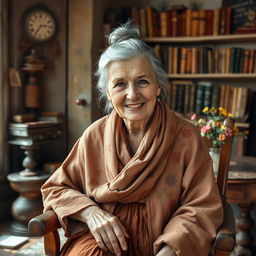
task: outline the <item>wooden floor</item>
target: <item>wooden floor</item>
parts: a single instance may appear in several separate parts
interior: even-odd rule
[[[21,251],[27,248],[38,241],[38,240],[42,238],[36,237],[30,237],[28,242],[24,243],[23,245],[19,247],[14,250],[8,249],[0,248],[0,256],[16,255]],[[0,235],[11,235],[10,229],[11,223],[12,220],[9,220],[0,222]],[[29,255],[32,256],[34,255]]]

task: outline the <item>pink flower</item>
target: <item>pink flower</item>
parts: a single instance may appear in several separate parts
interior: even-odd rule
[[[204,133],[206,133],[212,128],[208,125],[204,125],[206,126],[201,127],[200,131]]]
[[[191,116],[191,120],[194,121],[196,118],[196,114],[194,114]]]
[[[228,136],[232,136],[233,132],[232,129],[228,128],[227,128],[225,132],[225,135]]]

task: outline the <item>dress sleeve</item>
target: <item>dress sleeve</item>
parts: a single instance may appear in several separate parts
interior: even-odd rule
[[[86,195],[85,186],[86,188],[85,169],[85,163],[87,155],[85,144],[85,135],[83,135],[76,143],[70,153],[61,166],[46,182],[42,187],[41,192],[42,192],[44,207],[44,211],[51,209],[55,211],[64,230],[67,237],[73,236],[81,232],[86,232],[88,229],[85,223],[82,223],[71,219],[69,216],[74,214],[89,206],[96,205],[96,203]]]
[[[213,240],[216,235],[216,231],[223,221],[223,210],[222,203],[219,192],[212,169],[212,162],[206,148],[203,147],[196,155],[192,161],[190,161],[184,173],[182,181],[182,190],[177,210],[174,213],[165,227],[162,234],[158,237],[154,244],[154,248],[158,248],[165,244],[166,244],[173,248],[178,256],[206,256],[209,254]]]

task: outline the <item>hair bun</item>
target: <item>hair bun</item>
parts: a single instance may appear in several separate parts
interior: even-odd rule
[[[115,44],[117,44],[123,41],[131,39],[139,39],[140,37],[140,29],[136,26],[132,25],[132,24],[130,21],[125,24],[113,30],[113,31],[109,36],[109,43],[110,45]]]

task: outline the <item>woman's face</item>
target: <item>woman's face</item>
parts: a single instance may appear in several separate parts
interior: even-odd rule
[[[136,124],[145,128],[148,121],[153,113],[157,98],[160,94],[161,90],[155,79],[155,74],[148,58],[144,54],[130,59],[110,62],[108,70],[108,76],[107,95],[113,106],[120,116],[124,121],[126,125],[130,125],[131,122],[135,122]]]

